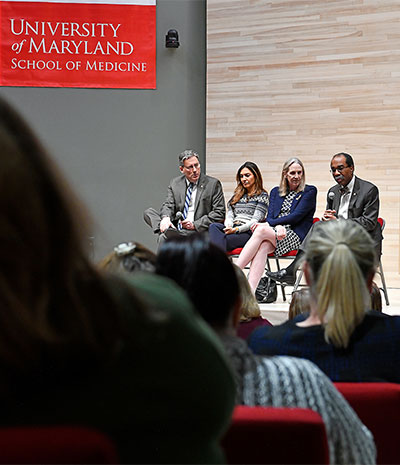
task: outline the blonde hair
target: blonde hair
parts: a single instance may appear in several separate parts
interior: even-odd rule
[[[321,321],[325,326],[325,339],[336,347],[347,348],[350,337],[357,325],[361,323],[369,306],[370,298],[366,283],[369,275],[374,273],[376,265],[376,257],[373,243],[369,235],[364,228],[354,221],[346,220],[337,220],[318,224],[308,242],[305,259],[309,266],[311,285],[310,289],[312,296],[317,303],[318,315]]]
[[[279,188],[279,193],[281,197],[286,196],[290,190],[288,182],[285,176],[286,176],[288,172],[291,165],[295,163],[299,164],[301,167],[303,172],[301,182],[295,192],[300,192],[304,190],[305,184],[305,169],[303,164],[300,159],[294,157],[287,160],[284,164],[282,170],[280,183]]]
[[[289,320],[293,319],[297,316],[301,314],[308,313],[310,310],[310,294],[308,289],[302,289],[293,292],[291,301],[290,303],[288,316]]]
[[[260,309],[254,294],[251,290],[247,279],[245,275],[241,269],[236,265],[234,265],[236,276],[238,280],[241,302],[241,310],[240,321],[250,321],[251,319],[260,317],[261,315]]]

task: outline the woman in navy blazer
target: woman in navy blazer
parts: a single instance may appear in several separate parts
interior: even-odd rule
[[[242,269],[251,262],[248,278],[251,288],[255,290],[263,273],[268,254],[274,252],[278,257],[292,250],[297,249],[311,227],[316,207],[316,200],[317,190],[315,186],[305,185],[305,172],[303,163],[297,158],[291,158],[284,163],[282,171],[280,186],[273,188],[270,194],[270,201],[266,223],[257,223],[252,228],[253,234],[243,249],[236,263]]]

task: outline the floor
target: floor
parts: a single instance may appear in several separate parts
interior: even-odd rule
[[[286,286],[285,291],[287,300],[284,303],[280,287],[278,287],[278,298],[276,302],[271,304],[260,304],[261,313],[263,317],[268,319],[272,324],[276,325],[282,323],[287,320],[292,287]],[[386,307],[383,294],[381,292],[382,296],[383,312],[392,315],[400,315],[400,288],[388,288],[388,293],[390,305]]]

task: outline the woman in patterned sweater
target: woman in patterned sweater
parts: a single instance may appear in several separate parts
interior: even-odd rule
[[[233,196],[228,203],[227,213],[225,224],[217,223],[211,224],[209,228],[210,241],[225,251],[229,251],[244,246],[252,234],[251,227],[256,224],[264,221],[267,214],[268,206],[268,194],[264,188],[262,176],[258,167],[254,162],[246,161],[238,170],[236,175],[237,185]]]
[[[308,408],[320,414],[325,424],[329,448],[330,464],[374,464],[376,459],[376,451],[372,435],[362,423],[353,410],[327,377],[314,364],[307,360],[285,356],[262,357],[253,354],[245,342],[236,336],[236,329],[240,315],[240,292],[235,272],[231,263],[224,253],[198,235],[193,235],[188,237],[166,241],[159,251],[156,267],[157,273],[172,279],[184,289],[199,313],[215,331],[221,340],[233,369],[236,383],[236,404],[252,406]]]
[[[256,289],[263,272],[268,254],[274,252],[278,257],[293,249],[297,249],[311,227],[316,206],[317,188],[305,184],[305,172],[303,163],[297,158],[291,158],[283,164],[280,186],[271,190],[269,209],[266,223],[259,223],[252,225],[253,234],[243,249],[236,263],[242,269],[251,262],[250,271],[248,277],[251,288]]]

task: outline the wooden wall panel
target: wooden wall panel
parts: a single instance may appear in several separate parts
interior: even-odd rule
[[[376,184],[380,191],[382,217],[386,218],[383,265],[389,286],[400,287],[399,229],[400,195],[400,3],[396,0],[208,0],[207,13],[207,172],[223,181],[226,199],[232,194],[236,169],[247,159],[260,165],[267,190],[278,184],[283,161],[297,155],[305,163],[308,183],[316,185],[319,190],[317,216],[324,211],[326,191],[334,182],[329,172],[329,163],[332,155],[341,151],[350,152],[354,157],[357,175]]]

